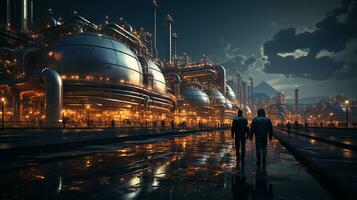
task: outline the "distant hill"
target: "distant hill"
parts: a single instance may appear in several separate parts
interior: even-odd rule
[[[264,94],[268,96],[269,97],[277,96],[279,93],[278,91],[265,81],[263,81],[258,84],[258,85],[254,87],[254,95],[259,94],[259,95]]]
[[[317,96],[315,97],[307,97],[299,98],[299,104],[312,104],[318,102],[327,98],[329,97],[321,96]],[[289,104],[294,104],[295,102],[295,100],[293,99],[286,99],[286,103]]]

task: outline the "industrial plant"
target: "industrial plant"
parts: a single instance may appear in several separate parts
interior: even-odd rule
[[[247,82],[243,81],[241,76],[237,73],[238,85],[229,85],[225,67],[212,63],[206,56],[199,62],[192,62],[187,54],[179,60],[176,51],[177,34],[173,32],[174,21],[169,14],[165,19],[165,41],[166,50],[164,60],[158,58],[157,44],[160,40],[157,36],[157,16],[158,4],[154,0],[152,4],[152,31],[134,28],[122,19],[115,22],[106,17],[104,24],[95,24],[76,12],[68,19],[57,18],[53,10],[48,10],[47,17],[34,22],[34,11],[35,2],[31,0],[1,1],[0,54],[0,85],[3,108],[2,113],[5,126],[18,127],[86,127],[90,126],[97,127],[114,125],[143,127],[152,126],[224,126],[235,116],[237,109],[241,108],[250,114],[254,108],[253,91],[253,77],[249,78]],[[237,87],[238,95],[231,88]]]
[[[0,85],[2,105],[2,123],[9,127],[106,127],[110,126],[131,127],[182,126],[221,126],[229,124],[238,109],[242,109],[250,120],[258,107],[265,108],[275,124],[283,124],[289,121],[303,123],[305,110],[299,108],[298,95],[299,89],[295,89],[295,102],[293,107],[286,106],[284,93],[277,93],[273,96],[265,96],[254,92],[253,76],[244,80],[241,73],[237,72],[235,81],[228,80],[225,67],[212,62],[205,56],[198,62],[192,61],[188,54],[178,56],[176,50],[178,37],[174,30],[174,19],[168,14],[164,20],[165,27],[165,38],[157,38],[157,12],[159,7],[156,1],[152,1],[152,30],[146,31],[142,28],[134,28],[124,20],[112,21],[106,16],[103,24],[95,24],[75,11],[67,20],[57,17],[52,9],[47,10],[46,17],[34,22],[34,12],[35,0],[7,0],[0,3]],[[165,43],[165,52],[162,61],[158,55],[157,44],[160,40]],[[332,118],[327,114],[327,119]]]

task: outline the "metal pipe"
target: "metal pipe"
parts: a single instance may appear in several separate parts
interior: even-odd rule
[[[198,67],[190,67],[179,69],[172,68],[174,69],[172,70],[167,70],[167,72],[175,72],[179,70],[181,72],[179,73],[183,73],[187,76],[190,73],[195,73],[198,71],[205,71],[209,72],[208,76],[209,75],[211,74],[211,70],[210,72],[209,69],[212,69],[218,72],[219,74],[218,83],[220,92],[225,96],[226,96],[226,84],[227,86],[226,79],[226,70],[223,66],[219,65],[204,65],[206,66]]]
[[[177,33],[173,33],[172,35],[173,43],[173,54],[174,54],[173,56],[174,64],[177,64],[177,40],[178,38]]]
[[[10,0],[6,0],[6,13],[7,11],[6,16],[6,26],[8,30],[10,28],[11,20],[11,13]]]
[[[41,71],[41,79],[44,84],[45,100],[46,125],[46,126],[51,127],[59,127],[60,125],[61,119],[61,115],[63,104],[63,85],[62,80],[59,74],[55,71],[51,69],[47,68],[46,68]]]
[[[17,59],[20,64],[20,67],[22,71],[22,75],[26,75],[26,58],[28,54],[34,52],[38,51],[38,48],[25,48],[27,49],[23,49],[18,52],[16,56]]]
[[[22,32],[26,32],[28,29],[28,14],[27,10],[28,4],[27,0],[22,0],[18,1],[18,12],[15,17],[15,30]]]
[[[29,28],[32,28],[33,24],[33,8],[34,2],[35,1],[31,0],[28,2],[30,3],[29,7],[28,11],[29,9]]]
[[[180,92],[181,84],[182,81],[180,75],[176,73],[168,73],[164,75],[166,76],[165,77],[168,82],[170,82],[172,79],[174,83],[174,94],[176,97],[180,97],[181,95],[181,90]]]
[[[153,22],[153,28],[152,45],[152,52],[151,52],[154,58],[157,58],[158,54],[157,49],[157,13],[158,5],[156,1],[157,0],[153,0],[153,20],[152,18]]]
[[[192,71],[188,72],[184,72],[182,73],[185,80],[185,78],[195,77],[195,78],[203,76],[214,76],[216,75],[216,71],[212,69],[199,69]]]
[[[170,66],[172,63],[172,28],[173,20],[171,16],[167,14],[165,22],[166,20],[166,61]]]
[[[214,65],[216,66],[209,66],[212,68],[218,71],[219,71],[219,84],[221,93],[225,96],[226,96],[226,70],[223,66],[219,65]]]
[[[109,24],[104,27],[101,31],[101,33],[115,37],[115,38],[120,40],[125,43],[131,47],[135,49],[139,52],[147,52],[148,50],[146,46],[144,45],[140,39],[117,24],[112,23],[114,24]]]

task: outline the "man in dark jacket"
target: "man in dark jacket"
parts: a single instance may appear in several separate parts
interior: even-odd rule
[[[258,109],[257,113],[259,113],[257,117],[253,119],[252,123],[250,139],[252,139],[253,135],[255,135],[256,151],[257,162],[255,163],[260,166],[261,159],[261,155],[263,155],[263,164],[267,163],[266,162],[267,146],[267,138],[269,134],[269,140],[271,140],[273,131],[272,127],[272,123],[270,119],[265,116],[265,112],[264,109]]]
[[[241,154],[241,157],[244,157],[245,153],[245,148],[246,134],[248,137],[249,132],[248,123],[247,119],[243,117],[243,113],[242,110],[239,110],[238,112],[238,116],[233,119],[231,130],[232,136],[232,138],[235,138],[235,141],[236,155],[238,159]],[[241,151],[240,149],[241,147]]]

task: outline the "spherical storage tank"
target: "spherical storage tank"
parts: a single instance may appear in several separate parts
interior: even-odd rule
[[[236,96],[232,88],[228,85],[227,84],[226,91],[226,96],[229,101],[234,102],[236,101]]]
[[[153,91],[161,93],[166,93],[166,83],[165,78],[160,69],[154,62],[150,61],[148,61],[148,70],[151,75],[152,73],[153,79]]]
[[[141,65],[136,55],[125,45],[108,37],[93,33],[84,33],[82,34],[75,34],[64,37],[59,40],[52,45],[49,46],[48,51],[46,51],[42,61],[40,61],[41,66],[46,66],[55,70],[63,77],[77,77],[77,79],[85,79],[89,76],[91,80],[100,80],[112,83],[125,83],[138,86],[142,86],[143,82],[142,69]]]
[[[208,90],[209,93],[212,98],[214,104],[218,106],[224,106],[226,103],[226,99],[223,95],[218,89],[212,87],[211,86]]]
[[[181,94],[185,102],[191,105],[201,107],[205,107],[209,106],[210,102],[208,95],[200,89],[195,87],[187,87],[182,90]]]
[[[227,109],[231,109],[233,108],[231,103],[229,99],[224,96],[219,90],[213,87],[210,87],[208,90],[209,94],[212,98],[213,103],[217,106],[223,106]]]

